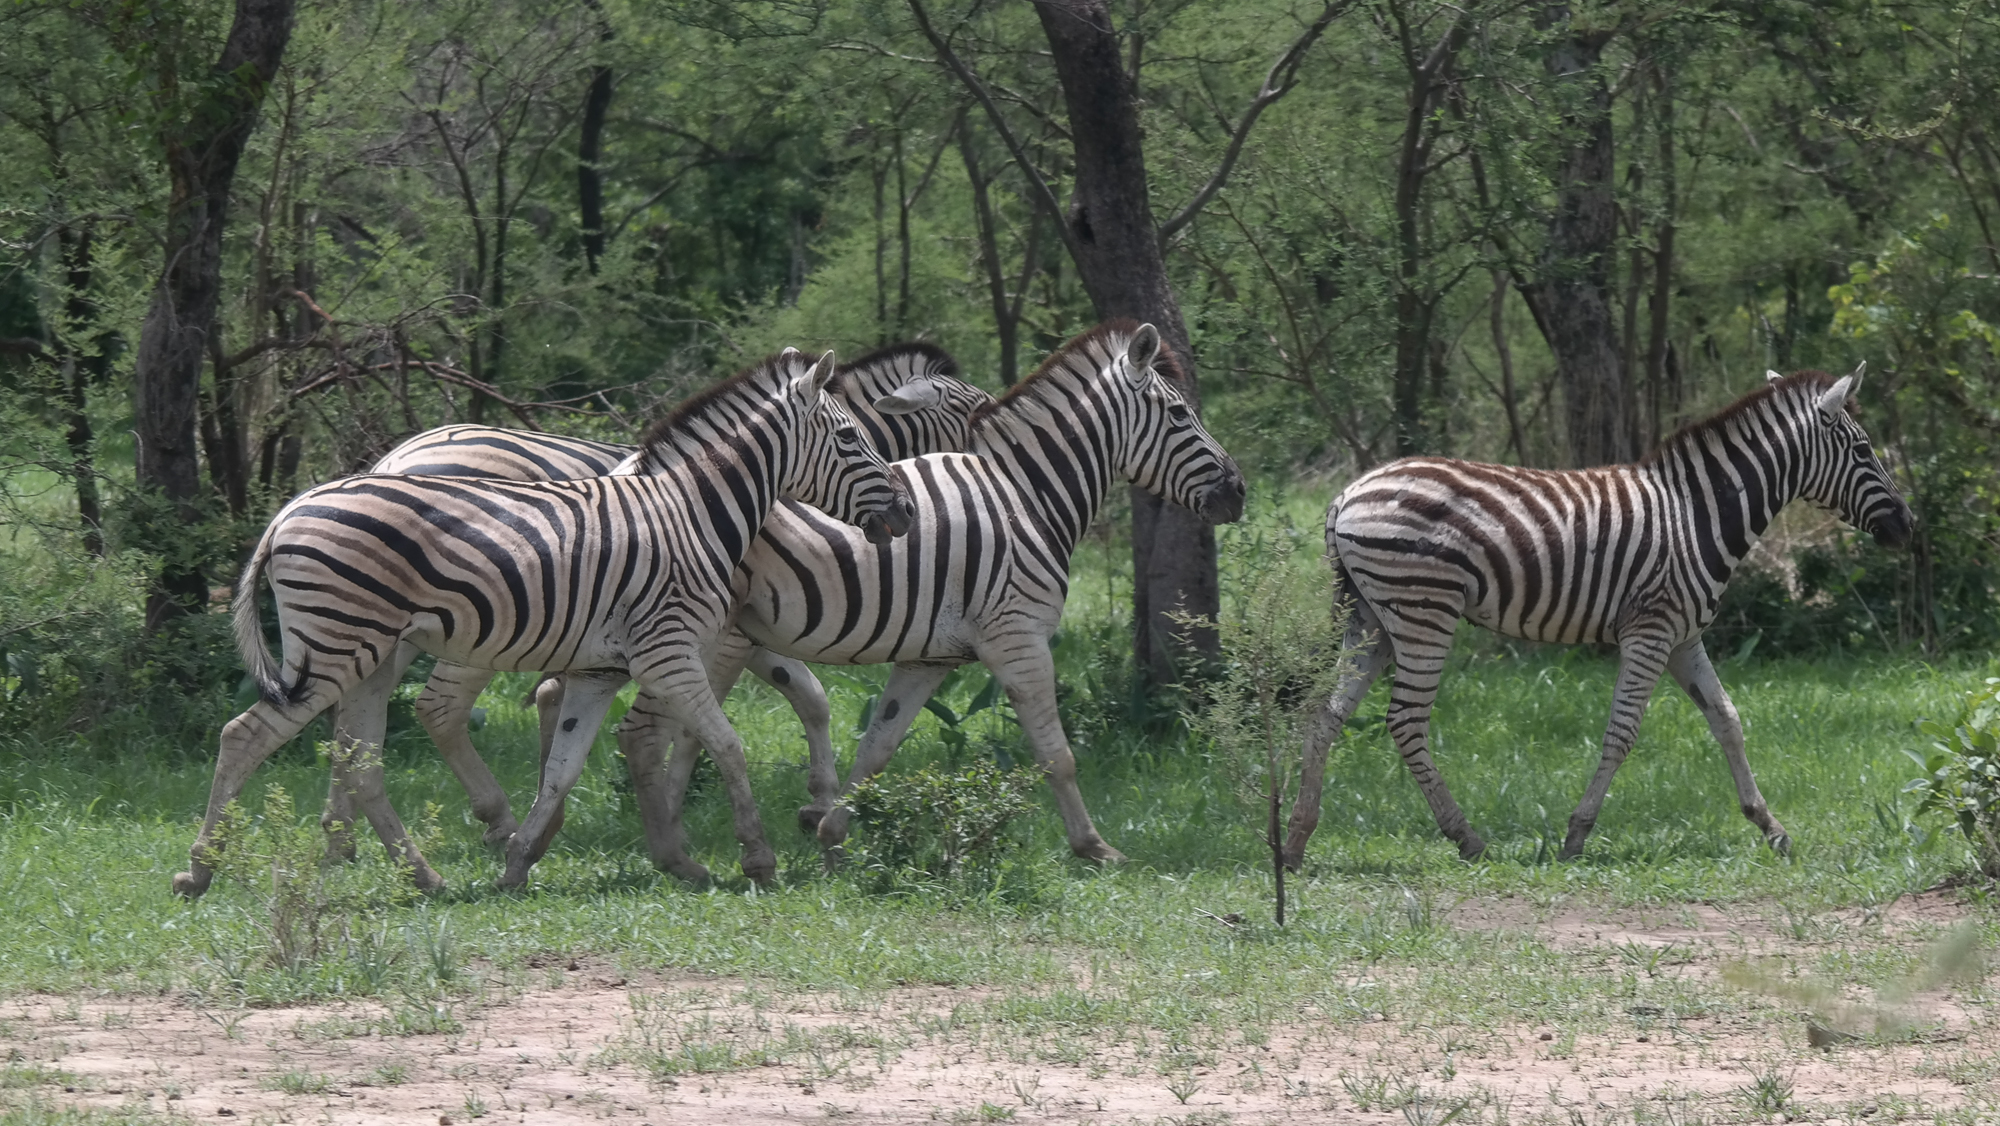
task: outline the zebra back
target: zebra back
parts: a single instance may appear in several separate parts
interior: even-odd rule
[[[1684,640],[1705,629],[1734,570],[1784,505],[1802,496],[1888,543],[1899,543],[1909,535],[1910,513],[1848,406],[1860,372],[1840,380],[1815,371],[1776,379],[1715,414],[1683,427],[1640,463],[1575,470],[1545,470],[1434,458],[1408,458],[1379,467],[1347,486],[1329,508],[1326,541],[1346,581],[1373,603],[1401,606],[1446,636],[1458,614],[1507,635],[1554,642],[1612,641],[1637,628]]]
[[[452,424],[425,431],[399,444],[370,468],[369,473],[492,478],[524,481],[561,480],[603,475],[636,451],[636,447],[548,433],[468,424]]]

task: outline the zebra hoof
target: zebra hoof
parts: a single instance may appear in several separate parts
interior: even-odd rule
[[[210,880],[206,875],[199,877],[193,872],[178,872],[173,875],[171,883],[173,895],[190,901],[198,898],[206,892]]]
[[[511,819],[490,826],[482,836],[482,843],[488,847],[499,848],[505,848],[516,831],[517,825]]]
[[[816,836],[819,825],[826,815],[826,811],[812,806],[803,806],[797,810],[797,822],[802,833],[810,837]]]
[[[1303,863],[1303,857],[1302,850],[1297,850],[1287,847],[1281,852],[1280,857],[1283,868],[1290,873],[1297,874],[1301,872]]]
[[[1792,853],[1791,842],[1789,836],[1781,830],[1772,834],[1767,837],[1767,843],[1774,852],[1781,857],[1790,858]]]
[[[711,883],[712,877],[708,869],[700,863],[689,858],[683,858],[663,863],[660,867],[662,871],[683,882],[699,887]]]
[[[1482,859],[1487,849],[1486,843],[1476,836],[1469,836],[1459,843],[1459,853],[1461,861],[1470,863]]]
[[[767,847],[746,853],[742,865],[742,871],[746,877],[759,886],[767,886],[775,883],[777,867],[775,854]]]
[[[1101,866],[1114,866],[1126,863],[1128,859],[1122,852],[1100,840],[1073,849],[1074,854],[1079,858]]]

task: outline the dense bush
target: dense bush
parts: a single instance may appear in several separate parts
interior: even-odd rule
[[[1907,786],[1905,791],[1920,795],[1919,812],[1944,814],[1955,822],[1974,849],[1982,872],[1988,877],[2000,879],[2000,678],[1988,678],[1982,687],[1970,693],[1957,717],[1950,724],[1924,719],[1918,729],[1934,739],[1929,753],[1908,752],[1926,772]]]

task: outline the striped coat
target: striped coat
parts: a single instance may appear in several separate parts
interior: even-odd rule
[[[747,874],[763,880],[776,870],[747,783],[740,743],[709,689],[701,654],[726,624],[733,569],[773,504],[786,494],[867,526],[869,538],[886,539],[908,527],[908,497],[825,386],[835,373],[830,352],[815,365],[791,349],[697,396],[653,428],[642,448],[649,474],[544,483],[364,475],[309,489],[274,517],[239,585],[234,613],[240,648],[264,698],[224,728],[207,815],[175,891],[198,896],[211,880],[217,823],[256,765],[328,706],[355,699],[354,716],[380,716],[400,673],[398,653],[418,648],[459,664],[498,669],[561,670],[574,674],[537,806],[509,846],[504,887],[523,883],[554,808],[580,773],[595,729],[628,673],[666,709],[709,739],[732,798]],[[362,771],[361,806],[387,845],[405,858],[422,886],[438,882],[389,807],[376,771]],[[256,608],[260,574],[267,573],[277,597],[282,662],[265,649]],[[361,730],[351,717],[340,735],[341,759],[381,745],[382,730]]]
[[[1394,664],[1388,728],[1441,829],[1469,859],[1486,847],[1451,796],[1428,751],[1428,718],[1456,626],[1461,617],[1510,637],[1552,642],[1614,644],[1622,659],[1599,766],[1570,822],[1562,856],[1579,855],[1661,675],[1670,674],[1704,714],[1729,763],[1743,812],[1777,849],[1789,839],[1764,802],[1745,757],[1740,721],[1700,641],[1733,572],[1783,506],[1802,498],[1830,509],[1887,545],[1906,542],[1913,519],[1849,407],[1862,371],[1838,380],[1816,371],[1777,377],[1716,415],[1682,429],[1640,464],[1552,471],[1416,457],[1386,464],[1354,481],[1331,503],[1326,524],[1328,552],[1352,607],[1347,643],[1358,663],[1320,714],[1306,742],[1303,785],[1292,815],[1286,857],[1295,867],[1317,822],[1327,750],[1377,675]]]
[[[1220,524],[1240,517],[1244,498],[1242,475],[1161,371],[1173,363],[1152,326],[1120,322],[1088,331],[1051,356],[1038,372],[974,417],[969,453],[927,455],[892,466],[910,488],[916,514],[909,534],[893,545],[870,543],[796,504],[778,507],[744,560],[735,585],[737,627],[766,648],[810,661],[837,664],[896,663],[858,752],[849,785],[880,771],[926,701],[952,668],[974,660],[985,663],[1008,696],[1055,794],[1074,853],[1103,862],[1122,858],[1095,830],[1075,785],[1075,764],[1057,713],[1055,672],[1049,644],[1061,619],[1071,555],[1114,486],[1132,482]],[[660,790],[640,781],[641,807],[657,862],[686,875],[698,874],[681,841],[680,797],[694,762],[694,746],[682,739]],[[674,738],[663,718],[636,707],[621,738],[638,783],[657,763],[659,739]],[[838,785],[830,775],[812,782],[822,844],[837,845],[846,834],[850,811],[834,807]]]
[[[896,460],[928,452],[965,447],[970,415],[993,397],[957,377],[957,361],[934,344],[914,342],[887,346],[842,366],[831,387],[868,441],[885,459]],[[427,431],[403,442],[374,465],[371,472],[502,479],[521,481],[564,480],[604,475],[631,459],[639,447],[540,433],[472,425],[450,425]],[[467,794],[474,814],[486,825],[486,842],[504,843],[517,829],[506,794],[472,744],[468,724],[478,697],[496,672],[439,661],[415,703],[415,712]],[[745,654],[743,664],[787,697],[805,725],[811,761],[817,774],[833,770],[828,705],[822,686],[804,663],[759,649]],[[336,778],[323,819],[337,852],[351,855],[355,782]],[[538,696],[544,718],[544,745],[549,744],[562,696],[560,681],[545,683]],[[874,404],[890,395],[897,395],[895,413],[885,413]],[[721,643],[740,650],[740,643],[730,638]],[[729,686],[717,684],[717,696],[726,695]],[[559,809],[549,832],[561,826]]]

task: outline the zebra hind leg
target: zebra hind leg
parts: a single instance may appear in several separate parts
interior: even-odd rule
[[[1302,750],[1300,784],[1291,812],[1283,856],[1285,867],[1296,873],[1302,866],[1305,848],[1320,819],[1326,764],[1332,742],[1339,737],[1346,724],[1375,681],[1393,661],[1393,651],[1387,637],[1364,604],[1357,604],[1347,627],[1343,645],[1345,651],[1353,655],[1354,665],[1309,727]]]
[[[1743,814],[1760,830],[1770,847],[1782,855],[1790,855],[1789,834],[1769,810],[1748,763],[1739,715],[1715,671],[1701,639],[1697,637],[1674,652],[1668,663],[1668,672],[1706,718],[1711,733],[1723,750],[1731,772]]]
[[[587,676],[567,675],[559,717],[555,720],[553,744],[535,801],[527,816],[507,844],[505,868],[497,886],[510,890],[525,886],[530,867],[543,855],[553,838],[553,828],[566,796],[583,771],[593,741],[615,695],[624,682],[623,676]]]
[[[405,865],[417,889],[428,893],[443,888],[444,882],[428,864],[387,798],[381,754],[386,734],[388,703],[410,658],[407,646],[399,646],[397,655],[381,665],[343,698],[336,735],[335,784],[350,787],[362,810],[393,859]]]
[[[808,749],[807,782],[810,802],[798,810],[799,829],[808,836],[815,836],[819,823],[836,800],[839,790],[837,763],[830,735],[831,710],[823,685],[803,662],[759,648],[752,654],[747,668],[786,697],[804,728]]]
[[[413,708],[444,760],[466,792],[473,814],[487,827],[482,838],[488,846],[503,845],[517,827],[505,793],[470,740],[470,718],[479,695],[496,675],[492,671],[438,662]]]
[[[358,822],[355,781],[349,777],[345,762],[337,754],[330,763],[327,801],[320,820],[327,843],[327,863],[353,862],[357,857],[354,830]],[[388,698],[385,694],[375,703],[366,703],[353,693],[329,712],[330,726],[336,733],[348,728],[351,720],[366,728],[378,728],[386,732]],[[397,684],[419,651],[412,644],[397,643],[390,658],[395,670],[391,685]],[[380,715],[354,717],[357,709],[378,708]]]
[[[1667,660],[1667,648],[1651,639],[1621,641],[1621,660],[1599,765],[1570,821],[1558,859],[1569,860],[1579,856],[1600,812],[1613,777],[1626,758],[1635,739],[1652,692]]]
[[[868,728],[861,738],[850,774],[841,796],[861,782],[882,772],[923,706],[955,666],[905,663],[897,664],[874,709]],[[829,866],[839,859],[836,851],[847,838],[853,810],[837,800],[818,823],[817,835]]]
[[[190,852],[190,869],[173,875],[171,885],[174,894],[189,899],[199,898],[210,886],[221,842],[215,838],[226,807],[239,796],[249,776],[266,758],[338,699],[338,692],[322,689],[295,703],[281,706],[262,700],[224,726],[220,737],[218,754],[207,811]]]
[[[1428,750],[1428,728],[1443,669],[1457,623],[1457,608],[1425,610],[1423,618],[1377,610],[1392,641],[1396,667],[1386,724],[1400,756],[1423,795],[1441,832],[1458,846],[1461,859],[1471,861],[1483,855],[1486,846],[1452,796]]]

